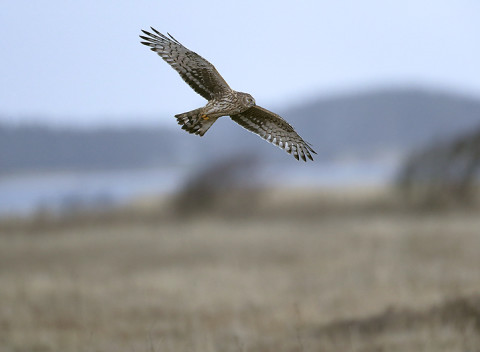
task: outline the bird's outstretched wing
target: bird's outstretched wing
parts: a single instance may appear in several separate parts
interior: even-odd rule
[[[307,157],[311,160],[313,160],[311,153],[317,154],[309,144],[302,139],[295,131],[292,126],[278,115],[270,111],[259,106],[254,106],[239,114],[230,116],[232,120],[236,122],[246,129],[254,133],[283,149],[294,156],[298,161],[301,157],[305,162]]]
[[[160,56],[178,72],[185,82],[191,86],[196,92],[206,99],[210,100],[217,96],[221,95],[226,91],[231,90],[226,82],[211,63],[196,53],[190,50],[185,47],[168,33],[169,38],[151,27],[152,31],[156,34],[143,30],[142,31],[146,36],[139,35],[144,40],[141,43],[148,46]]]

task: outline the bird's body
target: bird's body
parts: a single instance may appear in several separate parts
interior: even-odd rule
[[[209,100],[204,108],[203,113],[212,118],[217,118],[223,116],[228,116],[237,114],[243,112],[253,106],[255,105],[252,97],[248,94],[232,90],[215,99]],[[252,100],[247,101],[250,97]]]
[[[243,127],[284,149],[298,160],[300,156],[305,162],[307,157],[313,161],[311,154],[315,152],[294,130],[286,121],[276,114],[256,105],[255,101],[249,93],[233,91],[212,64],[194,52],[186,48],[169,34],[170,38],[152,28],[155,34],[142,30],[147,36],[139,36],[145,40],[142,44],[149,46],[177,71],[184,80],[199,94],[209,101],[205,106],[191,111],[176,115],[177,120],[184,130],[202,137],[219,117],[228,116]]]

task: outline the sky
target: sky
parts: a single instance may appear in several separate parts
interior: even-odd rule
[[[187,47],[212,62],[233,89],[251,93],[258,104],[271,109],[280,109],[316,97],[387,86],[412,85],[452,91],[480,98],[480,0],[414,0],[391,1],[379,0],[349,1],[270,1],[248,0],[229,2],[222,0],[186,1],[92,1],[54,0],[46,1],[16,0],[3,2],[0,17],[0,122],[85,126],[152,124],[174,124],[174,114],[191,110],[205,104],[205,100],[188,87],[173,69],[139,42],[140,29],[152,26],[164,33],[169,32]]]

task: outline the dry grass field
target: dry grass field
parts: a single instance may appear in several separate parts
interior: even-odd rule
[[[86,351],[90,352],[223,351],[300,351],[480,351],[480,218],[478,210],[449,209],[438,212],[418,211],[402,207],[383,194],[324,194],[308,192],[267,192],[262,202],[248,212],[227,216],[212,214],[184,219],[169,216],[165,209],[143,203],[132,209],[116,213],[57,220],[20,221],[0,224],[0,351],[9,352]]]

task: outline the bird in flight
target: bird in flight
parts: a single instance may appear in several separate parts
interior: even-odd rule
[[[212,64],[196,53],[188,49],[167,32],[168,37],[151,27],[152,33],[142,30],[145,35],[140,35],[143,44],[148,46],[173,68],[177,71],[185,82],[196,92],[209,101],[205,106],[191,111],[175,115],[179,125],[188,132],[202,137],[218,118],[222,116],[228,116],[241,126],[283,149],[297,159],[313,160],[311,153],[316,154],[309,143],[304,141],[296,132],[290,124],[278,115],[256,104],[254,98],[248,93],[233,91]]]

